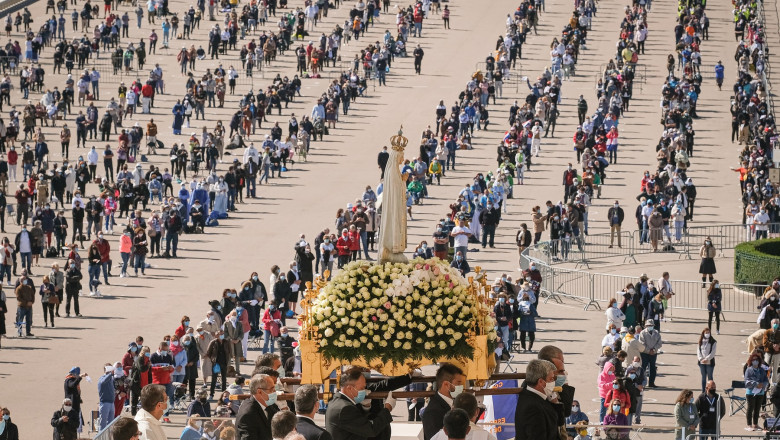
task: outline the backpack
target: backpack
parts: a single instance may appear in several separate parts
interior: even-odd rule
[[[58,256],[58,252],[56,247],[52,246],[46,250],[46,258],[55,258]]]

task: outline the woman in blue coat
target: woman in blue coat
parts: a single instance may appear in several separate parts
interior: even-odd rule
[[[177,102],[173,107],[172,112],[174,115],[174,119],[172,127],[173,127],[173,135],[180,135],[184,119],[184,107],[179,99]]]
[[[536,313],[535,306],[530,302],[530,298],[528,294],[524,293],[518,305],[518,310],[520,319],[519,326],[521,346],[525,352],[531,352],[535,338],[536,325],[535,320]],[[528,347],[526,350],[526,333],[528,336]]]

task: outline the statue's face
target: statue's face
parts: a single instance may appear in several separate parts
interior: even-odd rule
[[[404,159],[403,155],[399,155],[398,162],[399,166],[400,165],[404,163]]]

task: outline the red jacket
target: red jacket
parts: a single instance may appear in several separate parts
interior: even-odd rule
[[[349,236],[349,250],[352,251],[359,251],[360,249],[360,237],[359,233],[357,230],[353,231],[348,232]]]
[[[342,235],[337,239],[336,247],[338,251],[338,255],[341,256],[350,255],[350,240],[348,236],[346,237]]]
[[[15,152],[17,151],[9,151],[7,155],[8,163],[10,165],[16,165],[18,160],[18,153]]]
[[[101,257],[101,263],[105,263],[109,261],[110,257],[110,245],[107,240],[103,239],[104,240],[97,240],[96,243],[97,248],[100,253]]]
[[[266,309],[262,317],[263,329],[266,330],[270,330],[269,323],[274,320],[282,320],[281,312],[277,309],[271,313],[269,309]]]

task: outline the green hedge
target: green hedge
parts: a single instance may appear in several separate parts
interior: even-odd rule
[[[780,239],[776,238],[741,243],[735,247],[735,283],[740,284],[769,284],[774,277],[780,275]]]

